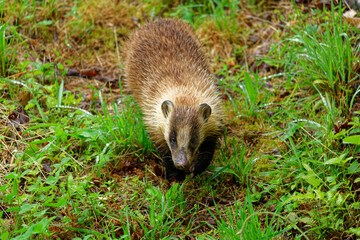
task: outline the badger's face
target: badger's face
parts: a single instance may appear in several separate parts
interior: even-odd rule
[[[165,100],[162,104],[161,108],[164,116],[167,121],[167,128],[165,131],[165,139],[171,152],[173,162],[176,168],[181,169],[188,172],[192,172],[193,170],[195,159],[197,155],[197,151],[204,139],[204,135],[202,129],[204,125],[211,115],[211,107],[205,103],[200,104],[197,108],[193,108],[180,106],[176,106],[169,100]]]

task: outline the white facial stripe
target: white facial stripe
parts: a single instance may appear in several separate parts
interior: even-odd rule
[[[178,147],[182,147],[187,148],[190,140],[190,127],[188,126],[184,126],[183,128],[179,129],[177,129],[177,139]]]

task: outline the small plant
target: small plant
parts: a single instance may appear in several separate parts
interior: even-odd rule
[[[183,212],[185,208],[185,204],[182,187],[178,184],[175,184],[168,190],[166,194],[163,194],[160,189],[153,186],[149,186],[146,190],[147,194],[146,200],[149,204],[145,216],[139,212],[135,217],[144,232],[144,238],[151,239],[171,239],[172,235],[175,235],[177,230],[181,225],[181,221],[180,219],[185,212],[179,215],[175,214],[176,209],[180,208]],[[144,218],[148,220],[144,223]]]
[[[241,3],[237,0],[230,1],[226,0],[210,0],[199,2],[192,0],[191,1],[183,4],[181,4],[175,7],[175,12],[170,15],[173,16],[179,16],[185,20],[197,26],[202,23],[206,19],[211,19],[215,24],[217,30],[224,32],[228,38],[235,42],[237,42],[236,35],[239,30],[239,24],[236,18],[240,11],[239,4]]]
[[[244,72],[244,82],[239,82],[240,76],[236,81],[230,82],[224,82],[225,86],[233,91],[242,95],[245,99],[245,105],[243,108],[239,107],[239,103],[232,98],[228,93],[228,95],[233,106],[236,112],[237,116],[241,116],[242,115],[240,111],[241,109],[245,113],[244,116],[257,117],[260,111],[262,110],[268,99],[269,93],[264,97],[262,93],[261,94],[262,82],[263,80],[259,78],[258,74],[256,73],[253,74],[253,80],[248,72]]]
[[[15,59],[18,42],[19,37],[14,29],[8,26],[8,23],[0,25],[0,77],[7,77],[9,74],[14,73]]]
[[[258,101],[259,93],[261,86],[259,83],[259,79],[257,74],[254,74],[254,82],[251,78],[250,76],[246,71],[245,75],[244,84],[240,84],[239,87],[241,88],[243,96],[244,96],[246,101],[245,100],[246,105],[245,106],[247,110],[249,115],[255,115],[256,113],[259,109],[259,105],[262,107],[266,100],[265,98],[261,103]]]
[[[217,228],[216,230],[219,234],[221,239],[272,239],[288,231],[294,227],[291,224],[285,228],[281,229],[286,223],[279,213],[281,211],[281,207],[275,212],[260,212],[255,211],[251,200],[250,193],[248,192],[244,202],[236,201],[233,207],[226,209],[223,213],[215,202],[215,208],[217,213],[220,217],[216,217],[213,212],[208,210],[217,221]]]
[[[359,130],[360,125],[360,121],[359,117],[354,117],[351,123],[352,124],[352,128],[348,131],[347,132],[348,135],[351,135],[346,137],[341,141],[345,144],[353,144],[357,146],[358,148],[360,145],[360,134]],[[354,112],[358,114],[360,112]],[[342,134],[341,136],[343,136]]]
[[[115,101],[113,104],[114,113],[115,114],[111,115],[108,110],[108,106],[106,104],[106,100],[104,101],[100,95],[100,100],[102,108],[104,114],[103,119],[100,120],[103,130],[109,132],[105,135],[111,136],[117,141],[118,145],[123,146],[120,148],[131,148],[135,154],[142,155],[151,153],[154,149],[151,139],[150,139],[143,123],[141,114],[137,107],[134,108],[132,97],[127,97],[123,98],[122,107],[120,111]]]
[[[249,183],[249,178],[254,165],[257,160],[252,158],[246,160],[245,155],[246,149],[245,144],[239,144],[234,137],[231,142],[232,147],[226,140],[224,147],[220,149],[221,154],[223,161],[226,165],[225,167],[221,167],[216,169],[216,174],[210,178],[207,182],[211,181],[215,177],[222,172],[227,173],[234,175],[241,185],[245,185]],[[227,149],[233,149],[231,152]]]
[[[326,91],[331,97],[335,99],[337,104],[346,109],[356,89],[351,89],[352,82],[358,78],[358,74],[354,72],[354,65],[357,61],[360,48],[358,46],[354,48],[352,46],[357,39],[356,37],[351,37],[350,28],[347,23],[342,21],[342,12],[339,6],[339,13],[335,12],[336,7],[332,3],[330,19],[319,25],[306,25],[302,28],[298,30],[293,30],[295,35],[287,40],[292,44],[285,46],[284,52],[288,52],[287,58],[284,62],[285,68],[293,72],[295,77],[302,80],[301,86],[309,86],[320,90],[324,95]]]

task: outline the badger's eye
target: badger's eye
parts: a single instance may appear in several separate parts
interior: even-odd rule
[[[175,148],[177,144],[176,140],[176,136],[175,132],[172,132],[170,135],[170,142],[171,148]]]
[[[191,141],[189,145],[189,147],[192,151],[195,150],[196,146],[196,144],[195,143]]]
[[[193,151],[195,150],[198,145],[198,138],[195,134],[191,139],[189,143],[189,148]]]

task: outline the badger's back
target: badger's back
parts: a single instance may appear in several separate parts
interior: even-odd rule
[[[169,87],[180,86],[195,88],[206,88],[208,84],[211,84],[210,73],[207,59],[201,49],[201,45],[195,36],[190,26],[178,20],[161,20],[146,25],[131,35],[126,48],[125,70],[127,74],[128,84],[136,99],[146,92],[146,97],[157,96]]]
[[[200,104],[205,102],[211,106],[213,112],[210,119],[207,124],[209,133],[204,134],[218,134],[222,115],[219,104],[220,102],[213,81],[206,56],[203,52],[201,46],[192,29],[188,24],[178,20],[167,20],[164,19],[148,24],[136,31],[130,36],[125,47],[125,69],[127,80],[127,86],[133,94],[136,100],[144,113],[145,121],[151,136],[160,148],[166,145],[164,138],[164,129],[166,124],[161,118],[161,104],[166,100],[170,100],[177,106],[181,106],[197,108]]]

